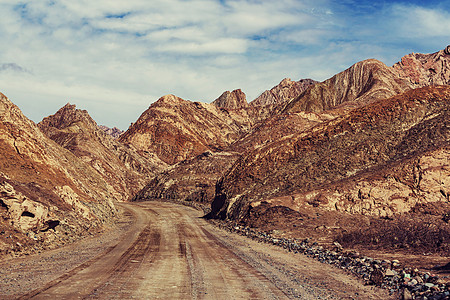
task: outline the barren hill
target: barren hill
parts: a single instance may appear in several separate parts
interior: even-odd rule
[[[73,153],[85,162],[92,166],[110,187],[114,192],[114,198],[118,200],[127,200],[140,190],[155,174],[163,170],[166,165],[154,155],[148,154],[144,156],[139,155],[132,147],[126,146],[115,140],[98,127],[96,123],[90,116],[87,111],[76,109],[75,105],[67,104],[53,115],[45,118],[37,125],[50,138]]]
[[[392,68],[377,60],[373,59],[364,60],[355,64],[348,69],[319,84],[314,85],[288,104],[285,111],[290,112],[306,111],[311,112],[321,112],[335,107],[341,105],[348,105],[352,107],[361,106],[373,101],[390,97],[414,88],[432,85],[445,85],[450,84],[450,54],[445,49],[431,54],[410,54],[403,57],[400,62],[396,63]]]
[[[378,191],[390,195],[380,206],[375,205],[366,210],[356,208],[361,207],[361,201],[356,199],[349,211],[382,215],[388,215],[398,211],[409,211],[416,203],[445,200],[439,191],[440,187],[447,184],[442,181],[434,182],[431,177],[450,178],[446,168],[437,170],[431,166],[436,162],[428,163],[429,169],[420,160],[432,160],[431,151],[440,151],[440,156],[448,158],[446,150],[449,145],[450,135],[449,113],[450,109],[450,86],[437,86],[417,89],[358,108],[340,117],[318,125],[301,134],[289,136],[248,153],[240,158],[218,183],[216,195],[213,205],[213,215],[225,218],[243,218],[251,205],[258,205],[262,199],[269,202],[273,199],[283,200],[285,205],[293,207],[313,199],[330,209],[340,209],[348,195],[343,190],[346,181],[358,182],[367,176],[382,173],[397,177],[398,189],[393,193]],[[430,193],[420,193],[419,185],[423,183],[425,167],[431,178],[426,181],[429,186],[424,190],[436,192]],[[318,191],[326,189],[329,194],[336,193],[342,197],[322,197]],[[390,186],[385,182],[375,187],[381,190],[386,189]],[[375,201],[369,193],[367,202]],[[402,199],[402,205],[397,204],[397,199]],[[403,174],[397,170],[404,170]]]
[[[133,198],[133,201],[143,201],[151,199],[156,199],[182,201],[193,201],[208,205],[212,202],[215,194],[215,186],[217,179],[224,175],[224,174],[238,158],[241,154],[234,152],[220,152],[214,153],[210,151],[206,151],[198,156],[185,160],[174,165],[156,176]]]
[[[106,222],[113,217],[116,211],[113,202],[114,191],[96,171],[69,151],[62,148],[42,133],[35,123],[25,117],[17,106],[12,103],[6,96],[0,93],[0,151],[2,159],[0,161],[0,214],[3,221],[0,224],[2,235],[0,235],[0,255],[4,255],[12,252],[17,253],[30,247],[37,249],[41,247],[53,247],[72,240],[77,236],[87,234],[86,229],[90,228],[90,232],[97,230]]]
[[[406,78],[416,87],[421,87],[431,85],[446,85],[450,84],[450,56],[449,45],[446,49],[430,54],[413,53],[402,57],[401,61],[395,64],[393,68],[399,72],[400,76]]]
[[[280,105],[287,101],[295,98],[308,88],[318,82],[314,80],[310,79],[302,79],[298,81],[293,81],[289,78],[285,78],[276,86],[269,90],[264,91],[264,92],[250,103],[250,105],[255,106],[273,105],[276,104]]]
[[[162,160],[170,165],[198,155],[208,150],[220,152],[245,133],[256,123],[265,118],[271,113],[270,108],[262,108],[252,109],[247,107],[239,108],[220,107],[216,105],[184,100],[173,95],[168,95],[161,98],[150,106],[128,130],[120,136],[119,141],[125,144],[132,145],[141,153],[149,152],[154,153]],[[219,105],[237,107],[224,100],[215,103]],[[229,95],[237,94],[233,92]],[[240,99],[245,101],[245,97]]]
[[[363,105],[370,101],[384,99],[408,90],[414,87],[407,79],[401,77],[394,69],[375,59],[369,59],[357,63],[346,70],[321,83],[316,84],[289,103],[284,111],[289,112],[296,112],[300,111],[315,112],[321,112],[345,103],[354,102],[353,105]]]

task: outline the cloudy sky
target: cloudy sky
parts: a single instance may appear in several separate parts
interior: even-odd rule
[[[246,93],[249,101],[287,77],[296,80],[303,78],[324,80],[363,59],[376,58],[391,66],[404,55],[412,52],[431,53],[442,49],[450,43],[450,1],[429,1],[277,0],[126,0],[38,0],[32,1],[2,0],[0,4],[0,91],[9,97],[31,119],[38,123],[43,117],[54,113],[67,102],[87,110],[98,123],[125,129],[153,102],[165,94],[174,94],[185,99],[210,102],[225,91],[240,88]]]

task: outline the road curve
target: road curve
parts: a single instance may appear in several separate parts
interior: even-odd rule
[[[300,255],[293,259],[293,255],[271,246],[257,243],[238,236],[230,237],[228,233],[218,229],[200,218],[202,213],[191,208],[167,203],[153,202],[123,204],[123,207],[135,216],[135,222],[116,245],[108,247],[99,255],[40,287],[18,298],[21,299],[261,299],[320,299],[351,298],[361,296],[368,299],[386,299],[386,295],[362,286],[357,281],[331,269],[322,274],[317,283],[315,276],[324,272],[323,265]]]

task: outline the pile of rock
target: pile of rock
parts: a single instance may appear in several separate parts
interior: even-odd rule
[[[397,294],[401,299],[450,299],[450,282],[446,283],[437,276],[427,272],[420,272],[419,270],[405,267],[397,260],[379,260],[361,255],[357,252],[352,252],[344,251],[341,245],[336,242],[332,245],[331,249],[327,249],[308,239],[301,240],[281,238],[276,238],[267,233],[255,231],[255,230],[229,222],[220,222],[215,219],[214,223],[220,227],[228,231],[240,234],[261,242],[269,243],[283,248],[295,253],[300,253],[348,271],[361,278],[369,285],[376,285],[389,291],[391,295]]]

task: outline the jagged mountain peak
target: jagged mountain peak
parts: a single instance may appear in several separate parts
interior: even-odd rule
[[[218,98],[211,103],[219,107],[230,109],[237,109],[244,108],[248,106],[245,93],[240,89],[236,89],[231,92],[230,91],[226,91]]]
[[[429,54],[413,53],[403,56],[400,62],[394,64],[393,68],[399,72],[400,76],[407,78],[416,87],[421,87],[429,85],[445,85],[450,84],[450,45],[444,49],[434,53]]]
[[[251,106],[263,106],[267,105],[280,104],[292,99],[300,95],[304,91],[311,86],[317,83],[317,81],[310,79],[302,79],[298,81],[293,81],[289,78],[284,78],[279,84],[275,86],[270,90],[265,91],[258,97],[251,102],[250,103]]]
[[[322,82],[316,84],[288,103],[284,112],[297,112],[301,111],[316,112],[322,112],[343,104],[351,104],[355,106],[360,106],[380,99],[387,98],[414,88],[407,78],[400,77],[397,71],[378,60],[374,59],[368,59],[356,63],[349,68]]]
[[[110,136],[114,139],[117,139],[124,131],[116,127],[115,126],[111,128],[107,126],[103,125],[98,125],[98,128],[105,132],[106,134]]]
[[[72,125],[76,123],[81,123],[84,125],[81,127],[90,127],[91,130],[96,130],[97,126],[96,122],[92,118],[86,110],[77,109],[75,104],[68,103],[61,108],[53,115],[45,118],[39,123],[39,127],[42,129],[45,127],[51,127],[59,129],[67,128]]]
[[[179,97],[172,94],[168,94],[163,96],[157,100],[157,103],[172,103],[172,104],[185,102],[186,100],[183,99]]]

